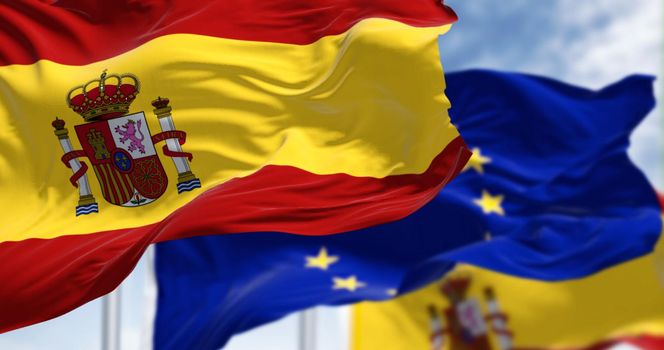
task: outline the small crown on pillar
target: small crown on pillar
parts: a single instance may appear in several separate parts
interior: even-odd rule
[[[64,129],[65,125],[65,121],[56,117],[56,119],[52,122],[52,126],[57,130],[61,130]]]
[[[152,101],[151,104],[157,109],[167,107],[170,101],[168,98],[163,98],[159,97],[157,99]]]
[[[90,121],[98,119],[107,119],[128,113],[130,104],[133,102],[140,90],[140,83],[137,77],[131,74],[124,74],[120,75],[116,74],[107,75],[105,69],[99,79],[92,80],[87,83],[71,89],[67,95],[67,103],[71,109],[80,114],[86,121]]]
[[[158,98],[152,101],[151,103],[154,108],[154,113],[159,117],[160,117],[164,116],[172,111],[172,109],[169,105],[170,100],[167,98],[158,97]]]
[[[431,304],[427,306],[427,309],[431,318],[437,318],[438,316],[438,310],[435,305]]]
[[[496,299],[494,290],[490,287],[486,287],[484,290],[484,294],[486,299],[489,300],[494,300]]]
[[[68,136],[68,131],[65,127],[65,121],[56,117],[56,119],[51,123],[55,130],[54,129],[54,134],[60,139],[66,139]]]

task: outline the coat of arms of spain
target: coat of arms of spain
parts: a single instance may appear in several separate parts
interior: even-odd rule
[[[152,104],[161,129],[160,133],[152,135],[144,112],[129,114],[129,107],[140,90],[140,82],[133,74],[107,75],[105,71],[100,78],[74,88],[67,95],[67,103],[69,107],[82,116],[87,123],[75,126],[75,131],[83,150],[73,150],[64,120],[57,118],[51,123],[65,153],[61,160],[74,172],[69,181],[79,190],[79,200],[76,210],[76,216],[99,212],[98,205],[90,187],[89,180],[86,173],[89,168],[80,158],[85,157],[89,159],[99,183],[104,199],[112,204],[124,207],[138,207],[155,201],[167,190],[168,178],[154,146],[160,142],[165,142],[162,148],[164,155],[172,158],[178,173],[177,191],[180,193],[202,187],[200,181],[192,172],[189,163],[192,159],[192,154],[183,151],[182,147],[186,139],[186,133],[175,128],[168,99],[159,97]]]

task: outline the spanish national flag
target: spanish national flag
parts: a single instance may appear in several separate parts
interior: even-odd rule
[[[457,19],[452,10],[435,0],[325,0],[129,1],[78,0],[42,1],[31,0],[0,3],[0,209],[0,333],[53,318],[114,289],[132,268],[150,243],[198,235],[274,231],[306,235],[324,235],[354,230],[405,217],[427,202],[464,167],[470,153],[449,120],[436,39]]]

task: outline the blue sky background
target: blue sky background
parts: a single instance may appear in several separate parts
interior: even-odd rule
[[[450,71],[472,68],[489,68],[538,74],[597,89],[632,73],[646,73],[659,76],[662,68],[663,2],[658,0],[549,0],[447,0],[461,19],[444,38],[441,49],[444,69]],[[101,335],[101,302],[97,300],[57,319],[6,334],[0,335],[0,349],[23,350],[50,349],[100,349]],[[122,287],[123,349],[142,349],[141,334],[147,305],[144,298],[147,272],[146,264],[143,260]],[[637,130],[632,139],[633,145],[629,153],[658,188],[663,188],[662,157],[662,110],[658,107]],[[232,350],[267,349],[297,349],[297,317],[292,316],[278,322],[233,338],[227,349]],[[319,350],[345,349],[347,342],[347,309],[320,308],[318,312]],[[661,96],[661,81],[658,81],[658,97]]]

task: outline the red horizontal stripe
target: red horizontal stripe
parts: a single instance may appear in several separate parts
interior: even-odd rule
[[[64,64],[81,65],[112,57],[137,47],[150,40],[168,34],[187,33],[243,40],[301,44],[309,44],[325,36],[343,33],[360,20],[373,17],[391,19],[415,26],[436,26],[455,22],[456,16],[450,8],[440,4],[440,0],[231,0],[220,1],[200,0],[119,0],[115,1],[99,0],[60,0],[51,5],[35,0],[5,1],[0,3],[0,66],[12,64],[31,64],[42,58]]]
[[[460,136],[449,144],[433,161],[423,174],[396,175],[383,178],[355,177],[345,174],[317,175],[289,166],[267,166],[247,177],[234,179],[209,190],[176,211],[160,223],[141,227],[81,235],[62,236],[54,239],[32,239],[16,242],[0,243],[0,320],[0,333],[55,317],[113,290],[133,268],[148,245],[154,242],[200,235],[265,231],[276,231],[307,235],[322,235],[354,230],[402,218],[412,213],[427,202],[462,169],[471,154]]]
[[[623,343],[629,344],[644,350],[660,350],[664,349],[664,336],[650,335],[645,334],[635,336],[621,337],[609,340],[599,342],[595,344],[586,347],[566,348],[540,347],[515,347],[514,350],[608,350],[617,345]]]

